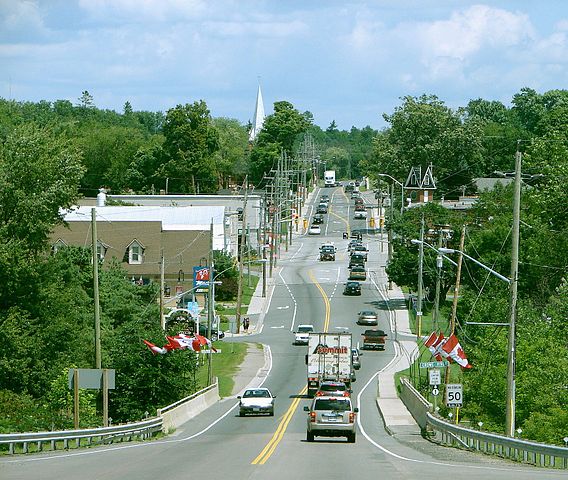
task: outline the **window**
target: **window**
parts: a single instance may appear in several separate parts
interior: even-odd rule
[[[59,238],[53,245],[52,249],[54,254],[58,252],[58,250],[68,246],[67,245],[66,243],[63,239]]]
[[[133,241],[128,248],[128,264],[143,264],[143,258],[144,248],[138,241]]]
[[[100,262],[104,261],[108,247],[109,246],[99,240],[97,242],[97,256]]]

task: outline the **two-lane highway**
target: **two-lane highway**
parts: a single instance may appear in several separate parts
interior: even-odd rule
[[[384,287],[386,253],[374,237],[366,234],[364,240],[369,244],[368,279],[363,283],[362,296],[343,296],[343,287],[348,275],[347,239],[343,239],[343,232],[365,226],[365,220],[353,220],[353,204],[340,188],[323,190],[331,196],[331,207],[320,236],[298,236],[279,262],[273,278],[275,287],[261,333],[241,340],[265,344],[271,360],[270,371],[263,384],[277,395],[275,416],[239,417],[236,398],[226,399],[213,406],[172,434],[160,440],[65,452],[5,458],[0,459],[0,479],[136,479],[165,478],[172,480],[192,478],[285,480],[321,478],[394,479],[437,479],[447,476],[469,479],[481,478],[527,480],[537,478],[565,478],[565,473],[527,467],[493,458],[436,446],[416,435],[408,438],[388,436],[376,405],[377,373],[393,360],[395,351],[388,313],[378,308],[382,299],[377,287]],[[349,445],[344,438],[317,438],[313,443],[306,442],[306,415],[302,408],[311,401],[306,396],[306,347],[292,345],[294,328],[301,323],[312,323],[317,330],[331,332],[346,329],[353,333],[354,344],[358,342],[363,328],[355,324],[357,312],[365,307],[380,311],[379,327],[390,333],[385,352],[364,352],[352,395],[360,409],[357,442]],[[336,262],[319,262],[318,250],[323,241],[333,241],[337,248]]]

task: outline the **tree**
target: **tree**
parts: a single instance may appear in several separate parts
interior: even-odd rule
[[[87,109],[95,108],[93,96],[86,90],[84,90],[78,100],[78,106]]]
[[[236,176],[242,178],[246,174],[247,166],[245,162],[248,144],[248,134],[246,128],[242,126],[238,120],[227,118],[216,118],[212,121],[219,134],[219,149],[215,152],[213,157],[219,176],[219,184],[225,187],[228,187],[229,178]]]
[[[458,196],[463,185],[471,189],[472,178],[484,170],[482,160],[480,142],[481,131],[475,123],[463,124],[458,113],[454,112],[434,95],[424,95],[420,97],[404,97],[402,106],[396,108],[394,114],[382,116],[391,125],[381,140],[387,144],[385,149],[381,143],[376,143],[375,155],[378,171],[402,179],[407,177],[411,167],[422,166],[423,170],[431,163],[434,167],[434,175],[438,179],[437,186],[440,195]]]
[[[284,101],[274,102],[274,113],[266,118],[262,128],[253,146],[250,158],[249,172],[253,182],[257,183],[261,181],[263,177],[275,164],[282,152],[292,157],[295,143],[299,135],[305,132],[311,124],[309,116],[301,114],[291,103]]]
[[[163,177],[170,177],[171,191],[189,192],[188,191],[212,192],[216,191],[218,184],[217,169],[212,155],[219,149],[219,134],[213,123],[210,113],[204,100],[191,104],[179,105],[168,111],[163,128],[163,133],[165,138],[163,147],[167,162],[162,167]]]

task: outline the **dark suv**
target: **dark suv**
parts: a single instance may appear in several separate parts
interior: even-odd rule
[[[349,267],[350,268],[351,268],[355,266],[360,266],[364,267],[366,259],[362,254],[354,253],[350,256]]]
[[[343,293],[345,295],[355,295],[360,296],[361,294],[361,286],[359,282],[355,281],[348,281],[345,285],[345,287]]]
[[[312,221],[313,224],[323,224],[324,222],[324,218],[322,214],[315,214]]]

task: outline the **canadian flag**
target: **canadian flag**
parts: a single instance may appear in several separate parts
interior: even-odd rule
[[[461,346],[457,337],[452,334],[447,340],[442,347],[443,355],[450,358],[460,365],[463,368],[472,368],[472,366],[469,362]]]
[[[441,349],[444,344],[446,340],[442,333],[437,334],[436,332],[432,332],[429,337],[425,340],[424,345],[429,349],[431,353],[438,361],[442,361]]]

